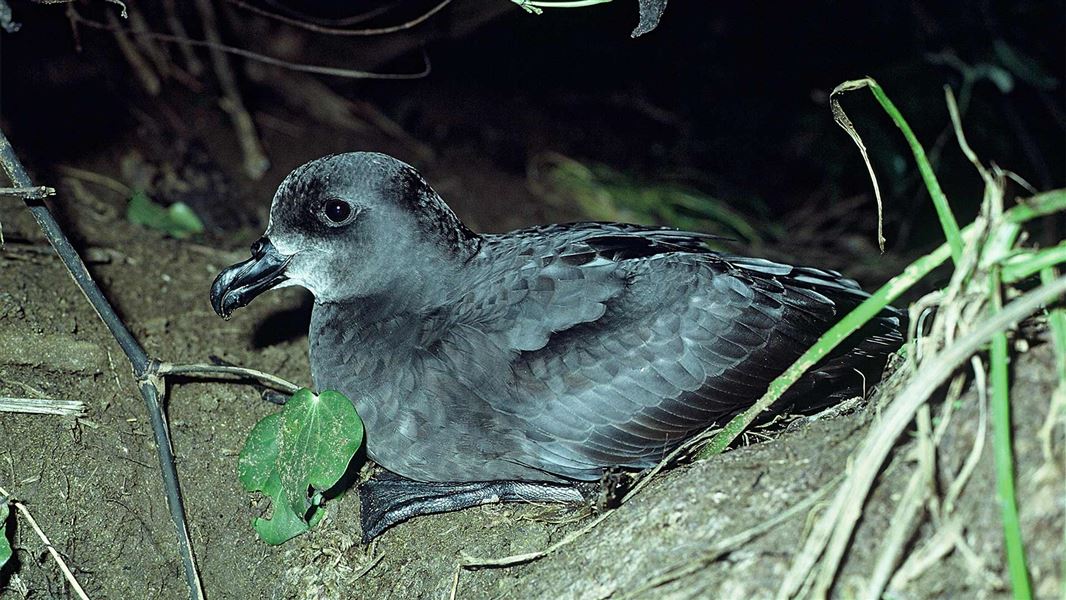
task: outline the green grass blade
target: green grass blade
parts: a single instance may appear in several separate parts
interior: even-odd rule
[[[14,553],[7,538],[7,526],[9,514],[9,503],[8,498],[4,497],[0,499],[0,567],[1,569]]]
[[[993,440],[997,485],[997,493],[1000,505],[1009,573],[1013,595],[1017,599],[1028,599],[1032,597],[1018,513],[1015,489],[1008,372],[1009,352],[1006,331],[998,331],[991,339],[990,357],[991,411],[993,426]],[[999,274],[993,271],[992,278],[993,314],[1001,309],[1001,303]]]
[[[950,256],[949,246],[945,243],[932,252],[911,263],[906,269],[883,286],[828,331],[783,373],[771,383],[766,393],[750,408],[732,419],[696,456],[697,460],[709,458],[724,451],[751,422],[774,402],[808,370],[849,335],[858,329],[901,294],[942,263]],[[1005,212],[1004,218],[1008,223],[1018,224],[1059,211],[1066,210],[1066,190],[1054,190],[1031,198]],[[962,232],[963,237],[973,228],[969,226]]]
[[[1036,218],[1066,211],[1066,189],[1057,189],[1041,193],[1024,200],[1004,213],[1004,217],[1009,223],[1020,224]]]
[[[874,79],[868,77],[863,79],[844,82],[835,88],[832,94],[869,87],[875,98],[903,134],[914,156],[921,175],[933,202],[950,249],[953,262],[958,265],[963,253],[963,242],[960,229],[946,197],[938,182],[924,150],[903,116]]]
[[[1003,262],[1001,276],[1004,283],[1014,283],[1034,275],[1039,272],[1062,263],[1066,263],[1066,240],[1056,246],[1035,251],[1024,251],[1009,257]]]
[[[1048,322],[1052,337],[1058,372],[1059,386],[1066,386],[1066,308],[1056,308],[1051,311],[1048,318]],[[1041,272],[1041,283],[1046,283],[1053,280],[1056,276],[1054,270],[1050,268],[1044,268]]]
[[[1055,394],[1060,395],[1057,402],[1053,400],[1051,410],[1063,411],[1065,407],[1061,403],[1061,396],[1066,396],[1066,308],[1056,308],[1051,310],[1047,320],[1051,334],[1055,355],[1055,362],[1057,370],[1058,382]],[[1060,576],[1062,598],[1066,599],[1066,555],[1063,555]],[[1051,268],[1044,268],[1040,274],[1042,283],[1046,284],[1054,280],[1056,276],[1055,271]],[[1066,527],[1063,529],[1063,543],[1066,548]],[[1055,419],[1054,413],[1048,417]],[[1049,435],[1055,429],[1053,425]]]
[[[901,274],[893,278],[831,328],[781,375],[772,381],[766,393],[750,408],[732,419],[696,456],[697,460],[708,458],[724,451],[733,441],[758,415],[775,401],[807,371],[851,334],[876,315],[901,294],[949,258],[949,250],[946,244],[910,264]]]

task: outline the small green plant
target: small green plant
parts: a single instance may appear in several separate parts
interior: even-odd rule
[[[8,498],[0,498],[0,568],[2,568],[12,556],[12,549],[7,537],[7,523],[9,515],[9,503]]]
[[[175,238],[181,239],[204,231],[203,223],[191,208],[183,202],[176,202],[168,207],[164,207],[152,201],[143,190],[135,190],[130,199],[126,213],[127,221],[163,232]]]
[[[1004,205],[1006,172],[983,166],[965,140],[954,96],[946,89],[946,99],[960,147],[986,183],[981,217],[967,227],[960,228],[922,146],[894,104],[872,78],[842,83],[829,98],[837,123],[846,130],[861,151],[871,177],[878,206],[879,242],[883,244],[880,228],[881,194],[864,144],[836,98],[837,94],[867,87],[906,138],[933,203],[947,241],[931,253],[918,259],[835,325],[774,382],[755,405],[729,422],[697,453],[697,458],[707,458],[724,451],[761,411],[768,407],[813,364],[907,289],[950,258],[956,270],[946,294],[956,299],[964,292],[972,306],[991,314],[983,329],[968,331],[965,346],[958,340],[920,368],[884,413],[848,463],[848,477],[807,538],[778,592],[781,597],[828,595],[869,491],[894,442],[937,387],[985,342],[991,342],[988,356],[995,468],[1011,591],[1016,598],[1032,597],[1018,515],[1011,435],[1007,329],[1044,305],[1050,305],[1066,286],[1066,278],[1055,275],[1054,268],[1066,258],[1061,242],[1049,248],[1023,247],[1022,225],[1031,219],[1066,212],[1066,190],[1055,190],[1024,199],[1007,210]],[[1039,274],[1044,286],[1008,304],[1004,303],[1005,285]],[[1048,306],[1049,321],[1057,349],[1066,344],[1066,318],[1061,309]],[[866,597],[881,597],[891,573],[892,560],[870,580]],[[893,560],[903,546],[902,542],[882,554]],[[1060,379],[1060,389],[1066,389],[1066,379]]]
[[[568,157],[555,153],[545,153],[531,163],[529,180],[531,189],[546,201],[557,206],[576,206],[586,218],[599,221],[612,221],[669,226],[684,230],[709,232],[753,244],[762,243],[764,233],[753,224],[751,218],[733,209],[724,201],[679,184],[666,182],[642,182],[602,165],[586,165]]]
[[[325,391],[317,395],[307,389],[300,389],[291,396],[281,412],[264,417],[252,429],[239,456],[238,470],[240,482],[249,491],[259,491],[271,498],[272,514],[270,518],[256,518],[253,525],[260,537],[269,544],[277,545],[307,531],[322,519],[324,494],[341,479],[362,442],[365,429],[351,401],[339,392]]]

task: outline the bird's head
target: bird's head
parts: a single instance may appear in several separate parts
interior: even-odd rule
[[[312,292],[318,302],[332,302],[378,295],[390,290],[399,294],[429,271],[464,259],[477,250],[478,236],[466,228],[413,167],[384,154],[359,152],[333,155],[312,161],[292,171],[278,188],[271,207],[267,231],[252,246],[252,258],[221,271],[211,287],[211,302],[216,313],[225,318],[266,290],[298,284]]]

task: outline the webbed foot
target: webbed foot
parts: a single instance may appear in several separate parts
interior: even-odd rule
[[[575,485],[544,482],[510,481],[437,483],[424,483],[404,478],[386,471],[363,483],[359,488],[361,511],[360,519],[363,533],[363,542],[367,543],[394,525],[420,515],[449,512],[484,504],[503,502],[530,502],[573,503],[585,501],[585,496]]]

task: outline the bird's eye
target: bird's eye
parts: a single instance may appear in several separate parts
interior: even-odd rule
[[[324,203],[323,211],[327,218],[334,223],[343,223],[348,219],[352,212],[351,206],[346,202],[340,200],[332,199]]]

